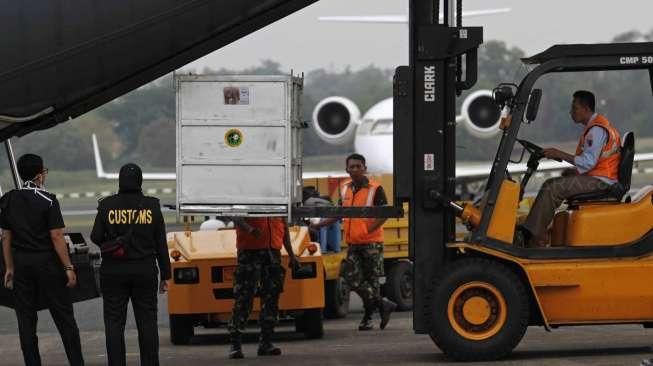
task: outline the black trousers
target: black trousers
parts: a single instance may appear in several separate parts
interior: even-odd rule
[[[104,263],[101,272],[101,286],[103,301],[103,306],[108,364],[112,366],[121,366],[126,365],[126,352],[124,336],[128,302],[131,300],[137,328],[140,353],[140,366],[155,366],[160,364],[158,355],[159,347],[157,316],[157,305],[158,275],[153,262],[149,263],[145,262],[140,269],[134,269],[133,263],[129,263],[131,268],[120,271],[121,263]]]
[[[60,262],[54,253],[37,253],[15,252],[14,257],[15,266],[14,283],[15,310],[17,317],[20,342],[26,366],[41,366],[41,360],[38,346],[37,329],[39,302],[43,301],[48,308],[60,334],[69,363],[75,366],[84,365],[78,327],[74,318],[74,313],[69,291],[66,287],[67,278]]]

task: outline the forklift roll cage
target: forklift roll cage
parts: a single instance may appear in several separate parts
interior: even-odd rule
[[[513,123],[503,132],[487,183],[488,202],[483,211],[480,225],[472,234],[472,241],[522,257],[533,258],[582,258],[605,257],[608,251],[613,252],[612,256],[636,256],[653,250],[653,233],[641,242],[619,248],[581,248],[531,249],[517,248],[511,245],[488,237],[487,232],[502,182],[521,126],[532,89],[538,79],[548,73],[596,71],[631,70],[648,70],[653,94],[653,42],[644,43],[555,45],[544,51],[531,57],[522,59],[525,64],[539,64],[523,78],[514,97],[509,105],[513,118]]]

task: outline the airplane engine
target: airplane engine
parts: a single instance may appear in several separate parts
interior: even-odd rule
[[[477,90],[466,97],[462,104],[461,111],[460,121],[471,135],[480,138],[488,138],[494,136],[500,131],[499,127],[500,123],[501,112],[493,97],[492,91],[488,90]]]
[[[361,117],[359,108],[354,102],[344,97],[333,96],[324,99],[317,104],[313,111],[312,118],[313,127],[321,139],[329,144],[340,145],[345,144],[352,141]]]

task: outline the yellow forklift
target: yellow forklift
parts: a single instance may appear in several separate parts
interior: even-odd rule
[[[624,134],[618,182],[607,190],[568,198],[566,211],[558,212],[551,227],[553,248],[524,248],[512,245],[518,219],[517,207],[530,178],[543,156],[540,146],[518,138],[520,128],[528,122],[535,126],[541,91],[532,88],[539,77],[551,73],[614,70],[622,72],[647,69],[653,83],[653,43],[573,45],[558,45],[522,61],[534,67],[518,85],[501,84],[493,93],[498,106],[507,114],[502,123],[503,132],[480,207],[458,205],[452,201],[455,163],[455,96],[476,82],[476,49],[482,41],[482,28],[461,27],[459,17],[454,26],[453,1],[445,2],[443,22],[438,21],[436,1],[413,1],[410,8],[411,65],[397,68],[394,81],[395,119],[395,205],[407,201],[410,206],[410,254],[414,264],[414,330],[428,335],[449,358],[462,361],[492,360],[508,355],[521,340],[528,326],[543,326],[548,330],[561,326],[600,324],[641,324],[646,326],[653,322],[653,287],[641,283],[653,270],[653,187],[646,187],[629,196],[634,149],[634,134]],[[510,176],[506,168],[517,143],[530,153],[527,173],[520,179]],[[471,231],[463,240],[455,240],[454,216],[461,216]],[[463,74],[462,55],[466,63]]]

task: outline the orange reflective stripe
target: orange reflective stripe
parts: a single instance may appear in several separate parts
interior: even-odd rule
[[[374,186],[369,188],[367,197],[366,206],[370,207],[373,206],[373,202],[376,191],[378,187],[379,186]]]

